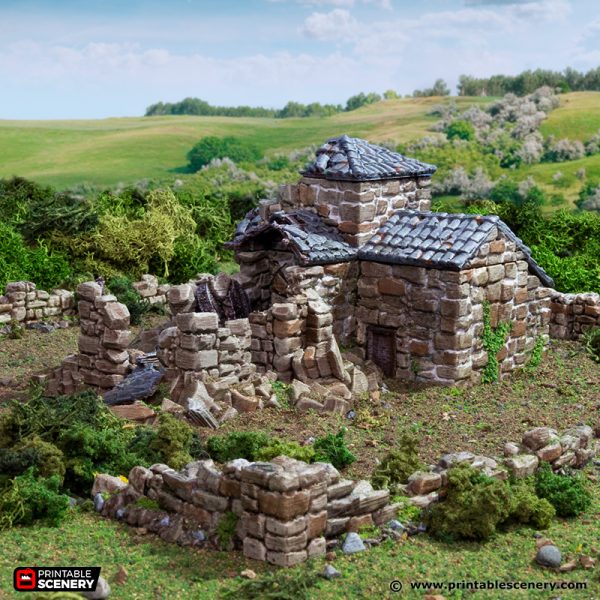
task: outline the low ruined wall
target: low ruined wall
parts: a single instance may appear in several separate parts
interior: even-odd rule
[[[167,294],[171,286],[168,284],[159,284],[158,280],[154,275],[144,274],[139,282],[134,282],[133,285],[134,289],[138,292],[142,299],[146,300],[152,305],[156,304],[163,305],[167,305]]]
[[[103,389],[109,389],[120,383],[130,370],[130,362],[127,350],[131,337],[129,329],[130,315],[126,306],[118,302],[114,295],[104,295],[101,286],[95,282],[86,282],[77,286],[78,310],[80,321],[80,334],[78,340],[79,353],[66,357],[60,366],[48,375],[46,391],[49,395],[71,394],[87,386]]]
[[[561,434],[548,427],[539,427],[529,430],[524,433],[520,444],[507,442],[504,447],[504,459],[475,455],[470,452],[456,452],[443,455],[436,465],[432,465],[429,471],[417,471],[408,478],[408,484],[402,487],[414,505],[423,508],[445,497],[448,479],[447,474],[448,469],[461,463],[467,463],[492,477],[505,480],[510,477],[521,478],[533,475],[544,462],[549,463],[556,472],[566,467],[582,468],[600,452],[600,442],[595,439],[592,427],[580,425],[566,430]]]
[[[577,340],[582,338],[587,330],[600,326],[600,294],[594,293],[568,294],[552,290],[551,302],[550,306],[551,310],[550,336],[559,339]]]
[[[374,491],[368,483],[343,480],[332,465],[324,463],[309,464],[282,456],[267,463],[251,463],[241,458],[225,464],[221,470],[210,460],[194,462],[179,473],[165,465],[155,465],[150,468],[134,467],[129,475],[129,484],[102,504],[102,514],[157,533],[166,541],[187,545],[218,544],[217,525],[230,511],[238,517],[235,540],[246,557],[282,566],[291,566],[326,553],[326,537],[335,537],[347,531],[355,531],[362,527],[383,524],[396,516],[399,505],[389,505],[389,491]],[[144,507],[143,497],[156,501],[161,510]],[[99,475],[94,486],[94,493],[102,490],[102,478],[107,476]]]
[[[66,290],[56,289],[51,292],[36,289],[36,284],[32,282],[20,281],[8,283],[5,289],[5,294],[0,297],[0,325],[14,321],[22,323],[36,322],[50,320],[59,320],[63,317],[76,315],[74,294]]]

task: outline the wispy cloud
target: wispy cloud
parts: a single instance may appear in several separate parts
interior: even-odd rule
[[[355,34],[358,28],[358,23],[348,11],[343,9],[335,9],[327,13],[315,12],[306,18],[300,30],[307,37],[319,40],[335,40],[342,39]]]

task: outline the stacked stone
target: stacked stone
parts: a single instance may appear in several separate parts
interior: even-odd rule
[[[83,382],[88,385],[105,389],[109,389],[121,382],[130,369],[129,355],[126,350],[129,344],[131,336],[129,329],[130,315],[126,306],[118,302],[114,295],[103,295],[101,286],[94,282],[86,282],[77,286],[78,304],[78,311],[80,318],[80,334],[78,340],[79,353],[78,358],[79,373]]]
[[[431,466],[429,471],[417,471],[410,476],[404,490],[416,507],[424,508],[445,497],[448,478],[447,473],[448,469],[461,463],[467,463],[473,467],[479,469],[488,476],[504,480],[510,477],[521,478],[533,475],[543,462],[548,462],[556,472],[564,467],[581,468],[600,452],[600,442],[594,441],[594,433],[591,427],[582,425],[565,430],[561,436],[556,430],[546,427],[538,427],[524,432],[521,445],[507,442],[504,447],[504,459],[481,456],[466,451],[447,454],[441,457],[437,464]]]
[[[263,373],[272,368],[274,356],[273,331],[273,315],[269,309],[264,311],[255,311],[249,314],[249,322],[251,330],[251,357],[252,363],[256,365],[257,371]]]
[[[341,480],[338,473],[328,480],[327,493],[327,518],[326,537],[336,537],[346,532],[357,531],[363,528],[382,525],[395,518],[401,504],[389,504],[389,490],[374,490],[368,481],[355,482],[350,480]]]
[[[18,282],[11,282],[6,285],[4,296],[0,296],[0,325],[8,322],[15,321],[22,323],[41,321],[75,315],[74,304],[74,294],[66,290],[56,289],[49,293],[43,290],[38,290],[34,282],[20,281]]]
[[[179,313],[188,313],[194,311],[195,299],[195,286],[190,283],[183,284],[170,287],[166,294],[168,304],[171,315],[174,317]]]
[[[431,204],[430,177],[420,177],[362,182],[340,181],[305,177],[297,184],[291,184],[280,187],[278,201],[284,211],[296,210],[300,208],[313,210],[325,218],[328,223],[337,226],[349,243],[356,246],[364,244],[397,209],[429,210]]]
[[[326,548],[324,533],[326,528],[327,514],[326,510],[327,466],[322,464],[310,465],[281,456],[268,463],[253,463],[242,469],[241,476],[242,529],[244,533],[243,546],[244,556],[282,566],[289,567],[313,557],[325,554]]]
[[[139,282],[134,282],[133,286],[140,296],[151,304],[166,305],[167,303],[167,294],[171,286],[168,284],[159,284],[158,280],[154,275],[144,274]]]
[[[552,290],[551,307],[550,336],[559,339],[570,339],[574,340],[581,339],[588,330],[600,326],[600,294],[595,293],[567,294]]]
[[[248,376],[256,370],[251,361],[252,357],[250,352],[251,330],[248,319],[239,319],[227,321],[224,327],[220,327],[217,313],[179,312],[175,318],[175,325],[165,329],[160,333],[158,341],[158,356],[162,363],[176,375],[180,372],[194,372],[194,379],[203,380],[234,375],[238,380]]]
[[[296,370],[294,362],[299,360],[298,355],[302,356],[302,349],[303,345],[302,336],[307,313],[306,298],[302,296],[297,296],[291,301],[279,303],[274,303],[269,311],[272,317],[273,347],[273,368],[281,381],[289,382],[293,379]],[[263,339],[260,346],[269,347]]]

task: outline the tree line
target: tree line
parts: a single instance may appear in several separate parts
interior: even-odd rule
[[[174,115],[249,117],[284,118],[301,117],[323,117],[346,111],[356,110],[361,107],[381,100],[382,96],[374,92],[368,93],[361,92],[349,98],[344,106],[340,104],[322,104],[318,102],[307,104],[291,101],[280,109],[274,109],[262,107],[240,106],[229,107],[225,106],[213,106],[203,99],[189,97],[179,102],[171,103],[158,102],[149,106],[146,110],[145,116]]]
[[[497,74],[487,78],[478,78],[462,74],[459,79],[458,90],[458,96],[502,96],[508,93],[512,93],[519,96],[523,96],[532,93],[537,89],[543,86],[550,86],[564,93],[572,91],[600,91],[600,67],[584,72],[580,72],[568,66],[564,71],[555,71],[542,69],[528,70],[514,76]]]

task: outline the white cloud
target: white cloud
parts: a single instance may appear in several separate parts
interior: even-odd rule
[[[337,40],[345,38],[354,34],[358,28],[358,23],[347,10],[341,9],[335,9],[327,13],[314,12],[306,18],[300,30],[307,37],[323,41],[330,40]]]

